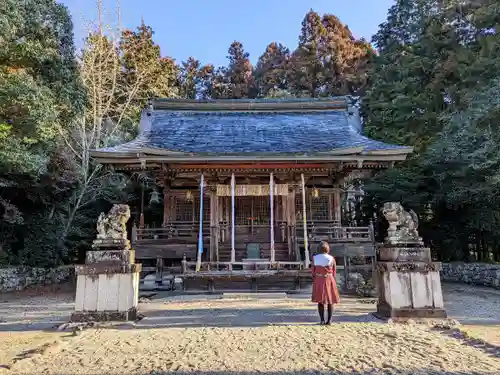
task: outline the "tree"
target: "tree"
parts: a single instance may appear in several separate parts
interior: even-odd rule
[[[458,40],[456,31],[443,15],[424,11],[422,2],[409,2],[405,0],[399,0],[395,6],[391,8],[387,22],[383,24],[373,40],[382,49],[380,55],[375,58],[373,67],[369,72],[370,86],[363,100],[363,110],[368,135],[394,143],[414,146],[417,155],[432,143],[442,127],[441,114],[459,104],[456,86],[461,81],[460,72],[460,59],[463,49]]]
[[[455,228],[457,232],[462,231],[473,235],[478,240],[479,253],[483,259],[487,259],[488,247],[483,244],[487,241],[495,241],[497,248],[493,250],[500,261],[499,241],[498,232],[500,228],[500,196],[498,192],[500,188],[500,153],[497,146],[500,141],[498,122],[500,118],[500,77],[494,80],[485,88],[480,90],[469,99],[470,104],[465,110],[449,114],[446,118],[446,124],[440,138],[430,149],[422,163],[432,170],[433,176],[439,188],[434,195],[432,203],[436,206],[440,205],[461,213],[453,218],[461,218],[466,227]]]
[[[83,107],[84,97],[78,77],[75,60],[71,19],[65,7],[52,0],[28,0],[20,4],[16,1],[7,0],[0,3],[0,23],[2,30],[0,41],[0,257],[3,261],[36,265],[47,265],[59,262],[64,255],[58,252],[57,246],[41,249],[39,243],[50,244],[54,237],[54,228],[61,228],[63,224],[54,213],[59,211],[59,199],[71,185],[71,176],[63,172],[54,162],[63,155],[57,129],[70,121]],[[34,234],[32,229],[35,222],[40,230]],[[36,216],[45,218],[37,223]]]
[[[142,24],[137,33],[126,31],[121,34],[122,39],[118,42],[114,36],[120,34],[114,30],[106,31],[107,27],[101,23],[97,23],[90,31],[83,49],[79,69],[82,80],[88,99],[87,104],[82,114],[76,117],[69,127],[60,127],[59,131],[73,157],[77,183],[71,195],[65,202],[65,226],[59,237],[62,243],[78,230],[88,226],[86,210],[91,209],[96,202],[128,201],[129,197],[124,191],[126,180],[124,176],[110,171],[105,171],[90,159],[90,150],[123,142],[131,138],[137,131],[138,114],[149,97],[158,95],[163,96],[173,95],[174,89],[171,85],[174,81],[172,72],[173,60],[169,58],[162,58],[159,53],[159,49],[151,40],[152,30]],[[98,12],[102,12],[102,0],[97,0]]]
[[[324,94],[331,96],[340,95],[358,95],[362,94],[367,82],[367,71],[371,60],[374,54],[373,48],[364,39],[356,40],[348,27],[341,22],[335,15],[327,14],[322,17],[322,23],[325,31],[321,39],[321,47],[323,66],[324,86],[323,90]]]
[[[253,96],[253,87],[252,66],[249,59],[249,54],[243,50],[244,48],[241,42],[234,41],[229,48],[227,57],[229,61],[229,64],[227,70],[223,72],[226,76],[229,83],[230,98],[247,98]]]
[[[126,88],[121,95],[121,102],[126,105],[131,104],[129,107],[130,113],[126,113],[130,119],[136,121],[140,112],[144,108],[149,98],[160,97],[166,98],[178,96],[177,78],[179,72],[174,60],[169,57],[161,57],[160,48],[153,40],[153,31],[151,27],[145,25],[143,21],[136,31],[128,30],[124,30],[119,41],[119,51],[121,55],[121,60],[122,72],[118,78],[123,81],[120,85]],[[129,89],[134,88],[132,93]],[[132,100],[130,104],[126,102]]]
[[[291,56],[290,73],[290,91],[297,96],[304,96],[315,97],[319,96],[322,90],[324,82],[324,73],[322,60],[321,58],[323,54],[321,41],[326,32],[318,13],[310,10],[306,15],[302,23],[302,27],[298,46]]]
[[[367,181],[365,207],[368,216],[386,200],[399,200],[417,212],[421,219],[421,233],[441,260],[457,259],[468,260],[472,249],[479,260],[500,260],[500,238],[497,234],[500,222],[498,190],[498,119],[500,114],[498,70],[499,63],[497,18],[490,13],[499,5],[489,0],[466,3],[452,1],[437,3],[421,1],[412,2],[399,0],[390,11],[388,19],[374,39],[380,52],[371,71],[368,94],[363,101],[366,128],[371,135],[389,141],[415,146],[417,152],[410,161]]]
[[[272,42],[266,47],[266,51],[260,56],[255,68],[254,73],[256,88],[258,95],[262,97],[268,96],[271,91],[287,90],[288,86],[288,75],[289,77],[288,66],[290,57],[290,53],[289,49],[280,43]]]
[[[201,83],[202,74],[200,74],[200,62],[192,57],[189,57],[187,61],[183,62],[180,71],[179,81],[180,91],[180,96],[184,98],[191,99],[196,99],[198,92],[202,89],[199,87]]]

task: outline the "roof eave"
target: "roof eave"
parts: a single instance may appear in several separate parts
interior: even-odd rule
[[[225,155],[213,156],[203,155],[181,156],[160,156],[139,154],[117,157],[112,157],[115,155],[104,155],[94,157],[97,162],[104,164],[119,164],[149,162],[162,162],[166,163],[173,162],[192,162],[196,161],[209,162],[234,162],[275,161],[289,161],[296,162],[307,161],[330,162],[348,162],[371,161],[375,162],[394,161],[406,161],[407,153],[393,154],[384,155],[380,154],[375,155],[365,154],[343,155],[276,155],[272,156],[268,155]]]
[[[411,153],[413,153],[413,147],[397,147],[399,148],[390,149],[370,150],[364,151],[363,153],[367,155],[392,155],[403,154],[407,155]]]

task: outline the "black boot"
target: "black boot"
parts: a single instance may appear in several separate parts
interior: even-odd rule
[[[327,318],[326,325],[330,325],[331,324],[331,320],[333,312],[333,306],[332,304],[328,304],[327,307],[327,314],[328,312]]]
[[[324,313],[324,304],[318,303],[318,311],[320,318],[320,324],[323,325],[325,324]]]

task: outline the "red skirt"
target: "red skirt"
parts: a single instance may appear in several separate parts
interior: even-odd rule
[[[313,266],[312,270],[313,274],[312,302],[324,304],[338,304],[340,301],[338,289],[336,283],[334,276],[335,271],[328,267]]]

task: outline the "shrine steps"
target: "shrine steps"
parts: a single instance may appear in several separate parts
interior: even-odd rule
[[[180,276],[183,281],[182,287],[184,292],[212,292],[223,291],[224,293],[239,292],[284,292],[286,293],[310,290],[312,283],[312,276],[310,270],[295,271],[287,270],[279,271],[250,271],[214,272],[206,272],[194,273]]]
[[[288,244],[279,242],[275,244],[275,260],[280,261],[285,261],[290,260],[289,255]],[[223,262],[227,262],[231,260],[231,244],[220,244],[219,247],[219,261]],[[246,244],[242,243],[236,243],[235,246],[235,260],[241,260],[247,258],[247,249]],[[261,259],[271,259],[270,248],[270,243],[260,243],[261,253]]]

